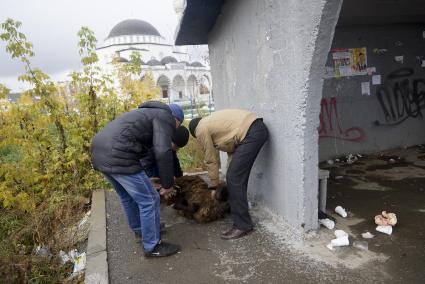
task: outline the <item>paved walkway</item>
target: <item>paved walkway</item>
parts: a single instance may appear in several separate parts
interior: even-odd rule
[[[207,224],[199,224],[180,216],[171,208],[162,208],[161,221],[166,223],[166,233],[163,237],[164,240],[180,244],[183,248],[181,253],[170,257],[158,259],[145,259],[140,245],[136,243],[133,235],[129,230],[117,196],[115,192],[111,191],[106,194],[107,222],[107,240],[110,283],[244,283],[332,283],[336,282],[351,283],[383,283],[386,278],[381,278],[381,273],[369,268],[359,260],[359,252],[353,252],[358,255],[351,260],[347,250],[357,250],[353,248],[346,248],[341,253],[330,252],[324,246],[332,237],[332,232],[328,232],[325,238],[306,243],[307,248],[297,248],[301,251],[296,251],[287,247],[284,240],[273,234],[273,222],[258,222],[259,218],[254,210],[254,218],[257,224],[255,233],[239,240],[227,241],[221,240],[218,235],[230,226],[229,218]],[[366,260],[373,264],[378,262],[368,255]],[[321,257],[330,259],[330,263],[321,262]],[[312,253],[316,254],[316,258],[307,257]],[[307,253],[303,253],[303,249],[307,249]],[[350,265],[356,269],[349,269]]]

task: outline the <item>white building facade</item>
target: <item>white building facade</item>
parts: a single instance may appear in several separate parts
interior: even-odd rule
[[[156,83],[161,89],[159,99],[164,99],[173,102],[192,103],[201,101],[210,106],[212,105],[212,83],[209,66],[198,61],[190,62],[186,47],[172,45],[159,33],[157,29],[148,22],[136,19],[129,19],[121,22],[114,26],[105,40],[102,46],[97,48],[100,63],[103,69],[112,72],[113,68],[112,60],[118,58],[119,64],[124,64],[130,59],[130,55],[134,52],[140,53],[142,60],[142,78],[147,71],[151,73]]]

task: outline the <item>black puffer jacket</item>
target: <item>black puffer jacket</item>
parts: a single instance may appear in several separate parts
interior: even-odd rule
[[[154,153],[159,172],[161,183],[164,188],[168,188],[174,184],[173,156],[171,146],[172,140],[175,130],[175,120],[169,107],[161,102],[152,101],[140,105],[138,109],[125,113],[106,125],[100,132],[96,134],[92,141],[92,162],[94,169],[104,173],[115,174],[134,174],[143,170],[139,160],[147,154],[149,149],[152,148]]]

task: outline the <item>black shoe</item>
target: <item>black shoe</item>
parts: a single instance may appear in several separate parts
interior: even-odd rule
[[[155,247],[152,251],[144,253],[145,257],[164,257],[172,255],[180,251],[181,247],[178,245],[173,244],[165,242],[161,242],[161,240]]]

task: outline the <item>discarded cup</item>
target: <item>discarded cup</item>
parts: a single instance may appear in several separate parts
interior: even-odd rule
[[[343,236],[345,237],[341,237],[334,239],[332,239],[331,242],[332,247],[348,246],[349,245],[349,241],[348,236]]]
[[[335,230],[335,231],[334,233],[337,238],[348,237],[348,234],[343,230]]]
[[[354,241],[353,243],[353,247],[357,248],[361,250],[368,250],[368,243],[365,241]]]
[[[374,235],[369,232],[365,232],[367,233],[363,233],[362,236],[362,237],[366,239],[370,239],[374,237]]]
[[[335,209],[336,214],[337,213],[341,216],[345,218],[346,216],[347,218],[347,214],[346,211],[343,207],[339,206],[338,205]]]
[[[378,226],[376,227],[376,231],[386,234],[391,235],[392,233],[392,226],[388,225],[386,226]]]
[[[331,230],[334,229],[335,225],[335,222],[327,218],[325,219],[320,219],[319,222],[321,224],[327,228]]]

